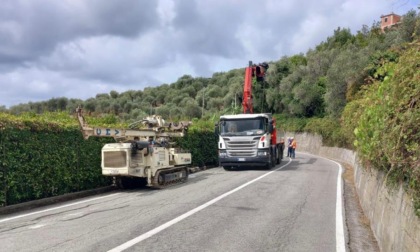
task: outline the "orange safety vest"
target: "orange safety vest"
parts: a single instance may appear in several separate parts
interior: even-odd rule
[[[296,149],[297,145],[297,142],[294,140],[293,139],[291,146],[292,144],[292,148],[295,149]]]

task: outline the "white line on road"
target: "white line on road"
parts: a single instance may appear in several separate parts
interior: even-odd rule
[[[113,196],[120,194],[121,193],[114,193],[114,194],[103,196],[81,201],[74,203],[68,204],[61,206],[47,209],[30,213],[26,214],[20,215],[13,217],[2,219],[0,219],[0,223],[12,220],[29,216],[37,214],[55,210],[63,208],[80,204],[88,202],[105,198]]]
[[[117,252],[125,250],[146,239],[162,231],[171,226],[192,215],[198,212],[215,203],[233,193],[240,190],[249,185],[273,173],[274,172],[283,168],[290,164],[292,160],[290,158],[288,163],[272,171],[268,172],[263,175],[244,184],[209,201],[200,206],[185,213],[172,220],[165,223],[160,226],[153,229],[135,238],[108,251],[109,252]]]
[[[337,179],[337,184],[336,205],[336,251],[339,252],[345,252],[346,250],[344,234],[344,226],[342,200],[343,189],[342,182],[342,172],[343,170],[341,164],[333,160],[319,156],[307,153],[304,154],[308,155],[315,156],[332,162],[338,165],[339,169]]]
[[[342,201],[342,170],[343,170],[341,165],[337,162],[330,160],[331,161],[335,163],[339,166],[339,170],[337,180],[337,187],[336,208],[336,251],[340,252],[344,252],[346,251],[345,247],[344,230],[343,222],[344,222],[343,218]]]

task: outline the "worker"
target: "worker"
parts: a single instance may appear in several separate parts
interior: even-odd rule
[[[293,138],[295,137],[290,138],[292,139],[292,143],[291,144],[292,148],[292,152],[291,155],[292,153],[292,158],[295,158],[295,153],[297,145],[297,143],[295,139]]]
[[[287,153],[287,157],[291,157],[292,155],[291,156],[292,150],[292,139],[293,138],[289,137],[288,138],[287,144],[288,142],[287,147],[288,152]]]

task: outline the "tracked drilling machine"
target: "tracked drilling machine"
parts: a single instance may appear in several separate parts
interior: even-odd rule
[[[76,111],[78,120],[84,139],[91,137],[113,137],[117,143],[109,143],[104,145],[101,152],[102,157],[101,161],[102,173],[105,176],[110,176],[114,177],[115,184],[120,188],[132,187],[136,183],[143,181],[147,183],[148,186],[156,188],[162,188],[170,184],[188,181],[188,168],[191,164],[191,154],[175,147],[171,139],[184,136],[191,122],[168,123],[159,116],[155,115],[149,116],[137,122],[130,125],[128,129],[106,128],[90,127],[82,114],[82,110],[79,106]]]

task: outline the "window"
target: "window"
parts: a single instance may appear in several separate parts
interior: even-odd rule
[[[225,120],[221,122],[221,135],[260,135],[266,132],[267,130],[267,123],[266,119],[261,117],[262,118],[245,118],[237,119]]]

